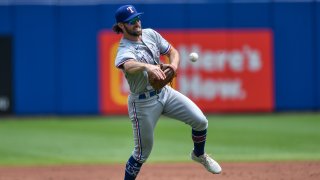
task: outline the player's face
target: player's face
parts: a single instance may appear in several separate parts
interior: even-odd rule
[[[126,23],[124,25],[125,30],[129,35],[134,36],[140,36],[142,34],[141,23],[139,16],[137,16],[137,17]]]

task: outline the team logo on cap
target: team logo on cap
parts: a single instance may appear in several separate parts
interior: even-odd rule
[[[129,13],[134,13],[133,7],[131,6],[127,7],[127,10],[131,12]]]

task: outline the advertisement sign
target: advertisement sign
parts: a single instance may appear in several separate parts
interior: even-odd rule
[[[216,112],[267,112],[272,111],[274,106],[273,87],[273,51],[272,32],[266,29],[259,29],[257,30],[197,30],[179,31],[175,30],[159,31],[161,35],[171,43],[180,52],[180,64],[177,77],[174,84],[174,88],[187,96],[195,102],[205,113]],[[127,83],[122,73],[114,65],[114,60],[116,55],[118,43],[122,35],[117,35],[112,32],[105,31],[99,35],[100,51],[100,111],[104,114],[122,114],[127,112],[127,95],[129,91]],[[192,63],[189,59],[189,54],[196,51],[199,55],[198,61]]]

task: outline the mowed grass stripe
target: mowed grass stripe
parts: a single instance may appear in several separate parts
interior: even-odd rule
[[[120,163],[124,163],[130,155],[133,147],[133,141],[131,124],[126,116],[116,116],[112,117],[65,117],[1,118],[0,123],[0,165],[74,164]],[[216,115],[208,116],[209,126],[206,148],[207,152],[213,155],[220,161],[263,161],[286,160],[320,160],[320,130],[320,114],[271,114],[249,115]],[[191,130],[189,126],[181,122],[162,117],[159,121],[155,131],[155,140],[152,153],[148,161],[153,162],[166,161],[181,162],[190,161],[189,154],[192,149]]]

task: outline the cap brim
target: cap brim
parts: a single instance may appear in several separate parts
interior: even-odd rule
[[[140,13],[138,13],[134,14],[126,19],[126,20],[123,21],[126,22],[127,22],[136,17],[144,13],[142,12]]]

